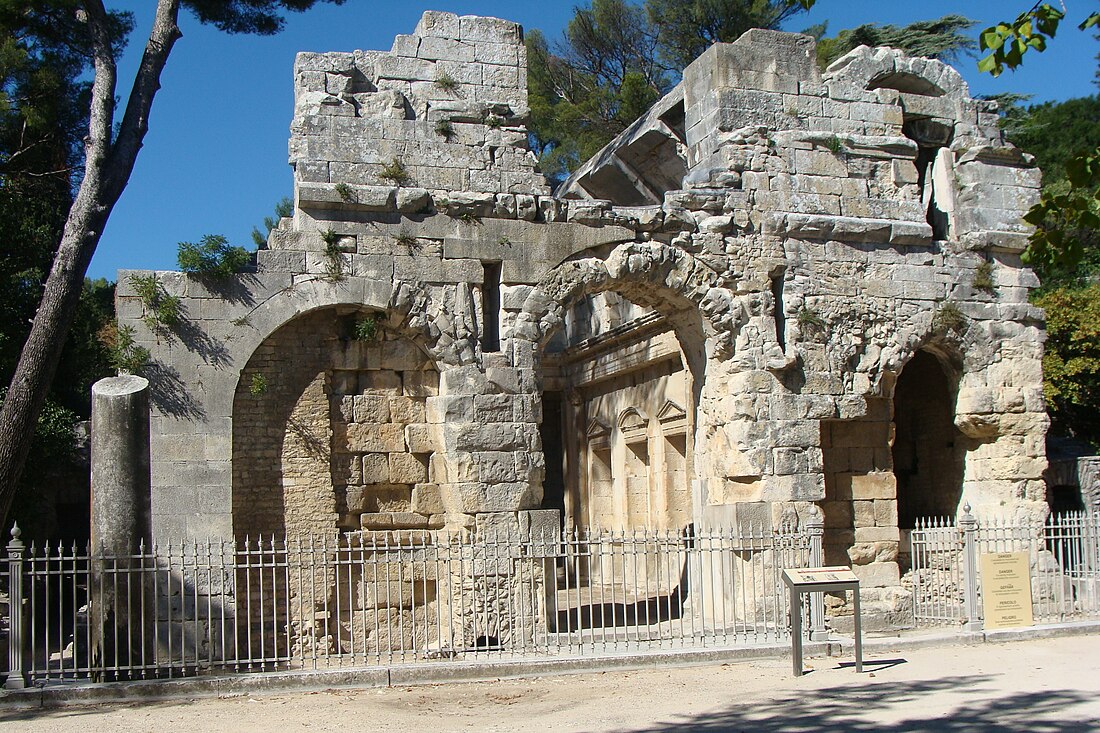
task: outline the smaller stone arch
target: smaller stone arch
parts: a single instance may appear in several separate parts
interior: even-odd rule
[[[956,70],[940,61],[922,57],[911,57],[901,50],[887,47],[872,48],[867,46],[860,46],[832,63],[823,74],[823,81],[842,80],[868,90],[879,88],[890,88],[901,92],[926,96],[950,96],[969,97],[968,85]]]

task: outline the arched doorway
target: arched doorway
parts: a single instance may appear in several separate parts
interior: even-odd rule
[[[892,450],[893,468],[897,486],[898,526],[902,529],[912,529],[919,517],[954,516],[960,502],[966,449],[963,443],[963,435],[954,425],[955,380],[948,376],[940,357],[928,350],[924,349],[917,352],[905,366],[898,378],[894,394],[893,407],[894,439]]]

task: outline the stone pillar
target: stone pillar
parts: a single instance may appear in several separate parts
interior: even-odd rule
[[[153,620],[143,618],[139,577],[134,579],[128,571],[133,567],[143,565],[140,560],[131,560],[144,543],[147,551],[151,543],[150,514],[149,382],[133,375],[99,380],[92,388],[91,471],[91,532],[89,640],[93,650],[93,676],[105,680],[127,678],[126,666],[143,661],[134,656],[142,650],[141,633]],[[122,670],[106,671],[119,666]]]
[[[91,467],[91,553],[96,556],[130,554],[136,552],[141,539],[150,542],[149,382],[144,378],[128,375],[98,380],[92,388]]]

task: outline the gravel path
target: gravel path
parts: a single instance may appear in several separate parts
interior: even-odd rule
[[[755,733],[810,730],[983,731],[1054,733],[1100,730],[1100,636],[1081,636],[998,644],[876,652],[869,655],[864,674],[858,676],[849,664],[829,658],[807,660],[813,671],[798,680],[791,676],[788,658],[705,666],[387,689],[341,690],[28,711],[0,710],[0,730],[52,733],[205,731],[258,731],[278,733],[293,731],[390,731],[410,733],[525,731],[751,731]]]

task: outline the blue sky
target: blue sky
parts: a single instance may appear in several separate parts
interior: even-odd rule
[[[341,7],[322,5],[303,14],[290,16],[285,33],[272,37],[228,36],[183,17],[183,33],[168,63],[152,113],[150,129],[130,183],[114,211],[89,270],[89,276],[115,279],[117,269],[174,269],[178,241],[196,241],[205,234],[225,234],[233,243],[251,247],[250,230],[270,214],[279,198],[292,195],[292,175],[287,160],[287,140],[292,111],[292,64],[296,51],[350,51],[356,49],[389,49],[394,35],[411,32],[424,9],[508,18],[557,38],[579,0],[517,3],[492,0],[432,3],[350,0]],[[1100,43],[1074,27],[1096,4],[1082,0],[1067,0],[1070,20],[1045,54],[1030,54],[1023,69],[994,79],[975,70],[976,59],[964,58],[957,64],[976,95],[1013,91],[1033,95],[1033,101],[1059,100],[1094,94],[1093,76]],[[978,21],[975,31],[1032,7],[1032,0],[991,0],[900,2],[877,0],[818,0],[817,8],[793,20],[787,29],[796,31],[828,19],[830,33],[869,22],[905,24],[958,11]],[[152,2],[135,0],[112,5],[135,12],[138,27],[119,69],[119,96],[127,93],[151,20]]]

